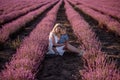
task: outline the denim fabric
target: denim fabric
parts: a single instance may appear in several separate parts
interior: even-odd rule
[[[63,34],[62,36],[61,34],[60,40],[58,42],[59,44],[63,43],[69,39],[68,35],[67,34]]]

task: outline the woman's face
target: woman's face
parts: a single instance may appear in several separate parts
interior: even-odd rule
[[[66,30],[65,29],[61,29],[61,34],[66,34]]]
[[[60,27],[57,27],[55,30],[55,32],[59,33],[60,31]]]

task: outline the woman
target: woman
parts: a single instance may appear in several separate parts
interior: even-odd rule
[[[68,38],[66,34],[66,30],[63,26],[62,24],[58,23],[54,26],[54,27],[52,31],[50,32],[49,39],[49,45],[48,50],[49,50],[47,54],[52,54],[61,55],[62,56],[64,54],[65,50],[66,49],[73,52],[78,53],[79,56],[83,54],[83,51],[76,48],[70,44],[68,42]]]

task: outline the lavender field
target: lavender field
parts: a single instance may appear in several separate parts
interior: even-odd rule
[[[0,0],[0,80],[120,80],[120,7],[120,0],[63,0]],[[48,40],[49,34],[53,27],[57,23],[62,23],[67,29],[67,33],[68,33],[71,44],[78,48],[84,49],[86,54],[82,56],[78,56],[74,53],[70,52],[65,52],[63,56],[55,55],[47,55],[48,47]]]

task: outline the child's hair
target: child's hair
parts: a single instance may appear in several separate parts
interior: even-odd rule
[[[61,26],[61,29],[67,31],[67,29],[64,25],[62,28]]]

